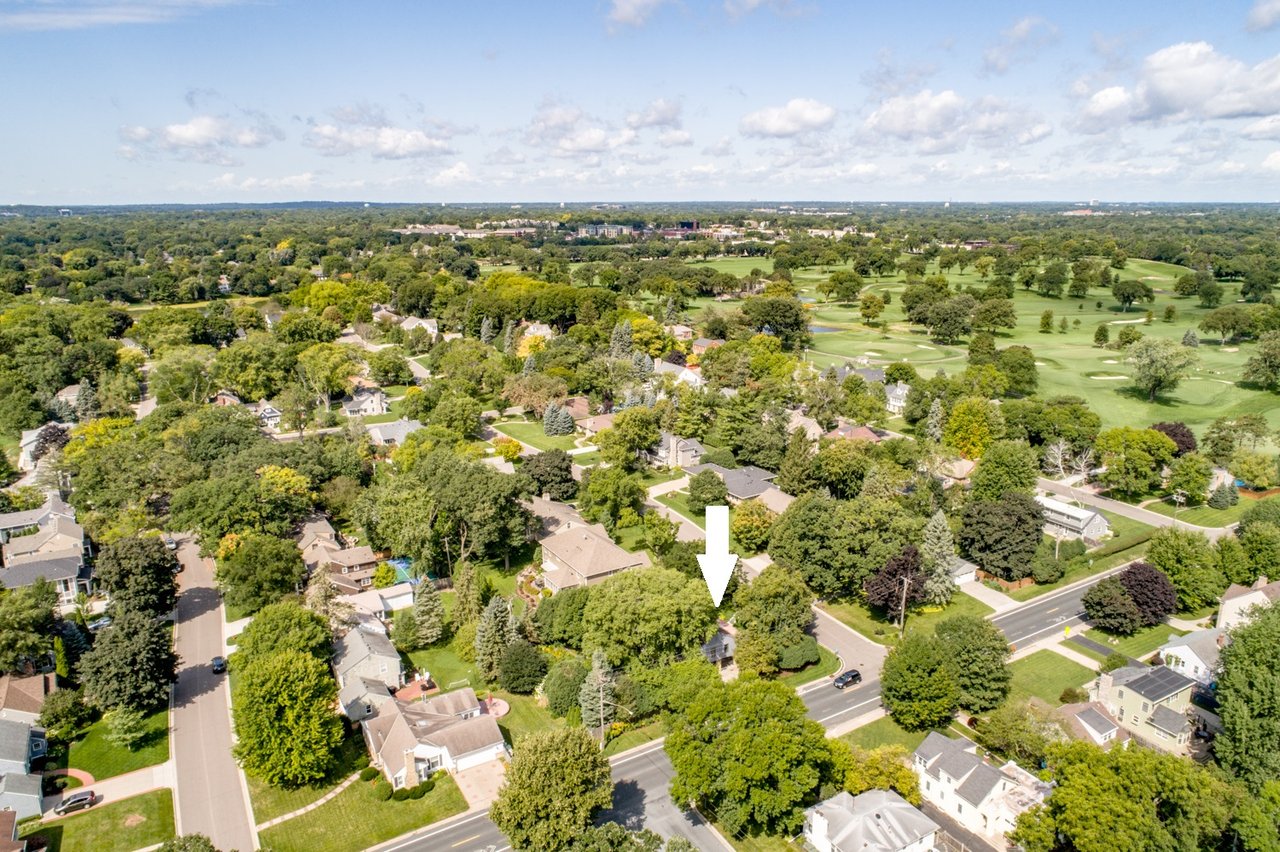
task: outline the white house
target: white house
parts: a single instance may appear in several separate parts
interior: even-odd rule
[[[282,412],[265,399],[262,399],[258,403],[247,406],[248,410],[257,417],[262,426],[271,429],[277,429],[280,425],[283,416]]]
[[[1268,606],[1280,599],[1280,581],[1269,582],[1267,577],[1263,576],[1258,578],[1252,586],[1233,584],[1224,592],[1220,600],[1220,604],[1215,627],[1225,631],[1251,620],[1250,609]]]
[[[1220,652],[1226,641],[1226,632],[1216,627],[1191,632],[1181,636],[1172,636],[1169,641],[1160,647],[1159,652],[1165,666],[1182,675],[1209,687],[1216,679]]]
[[[679,437],[669,432],[662,432],[658,443],[650,453],[650,457],[654,465],[671,468],[684,467],[699,464],[706,451],[702,444],[696,439]]]
[[[388,402],[386,394],[380,389],[366,389],[358,392],[350,398],[343,401],[342,406],[343,413],[348,417],[377,416],[388,413]]]
[[[890,414],[899,415],[903,413],[911,387],[905,383],[900,381],[892,384],[885,384],[886,408]]]
[[[1076,739],[1086,740],[1104,748],[1110,748],[1113,743],[1127,743],[1129,736],[1103,704],[1097,701],[1064,705],[1058,709],[1058,713]]]
[[[524,337],[539,337],[545,340],[550,340],[556,336],[556,332],[549,324],[538,322],[526,323],[522,326],[522,333]]]
[[[1071,538],[1082,539],[1087,543],[1097,543],[1110,534],[1110,526],[1105,517],[1095,510],[1087,507],[1079,507],[1048,497],[1039,495],[1034,498],[1043,508],[1045,519],[1044,533],[1059,538]]]
[[[675,364],[660,360],[654,362],[654,374],[659,375],[671,375],[677,383],[696,388],[702,387],[706,382],[698,368]]]
[[[408,435],[423,428],[423,424],[417,420],[411,420],[403,418],[389,423],[371,424],[366,429],[374,446],[399,446],[403,444]]]
[[[913,754],[913,765],[922,782],[921,791],[923,798],[957,821],[967,830],[988,838],[1000,838],[1013,829],[1018,815],[1044,801],[1050,787],[1011,761],[998,768],[985,762],[974,753],[974,744],[964,739],[953,739],[931,731]]]
[[[428,333],[434,336],[439,332],[438,320],[431,318],[425,319],[411,316],[403,319],[400,323],[400,327],[407,333],[419,328],[423,329]]]
[[[374,715],[363,720],[361,724],[374,763],[395,788],[414,786],[440,768],[454,773],[508,756],[504,739],[495,719],[478,700],[473,689],[467,687],[409,703],[397,700],[382,703]]]
[[[870,790],[855,796],[845,791],[806,810],[803,835],[808,845],[819,852],[930,852],[935,849],[940,826],[893,791]]]
[[[25,430],[21,431],[19,446],[18,471],[27,472],[34,470],[36,466],[34,455],[41,431],[48,426],[55,426],[65,430],[73,429],[73,424],[53,422],[31,430]]]

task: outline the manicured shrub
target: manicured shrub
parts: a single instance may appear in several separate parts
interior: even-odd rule
[[[385,801],[392,798],[393,790],[389,782],[384,779],[377,781],[373,786],[373,794],[375,798],[380,801]]]
[[[410,798],[410,788],[399,788],[394,791],[391,798],[395,801],[404,801]]]
[[[526,641],[521,640],[511,644],[503,654],[500,662],[499,681],[504,689],[517,694],[528,694],[533,692],[543,680],[547,672],[547,662],[545,656],[536,648]]]
[[[379,776],[382,773],[377,768],[370,766],[361,770],[359,774],[359,779],[362,781],[370,781]]]
[[[1101,665],[1101,671],[1105,673],[1111,672],[1129,665],[1129,658],[1125,655],[1119,652],[1111,652],[1105,659]]]
[[[804,636],[799,642],[780,651],[778,664],[779,668],[786,671],[798,670],[810,664],[817,663],[820,659],[818,644],[812,636]]]
[[[1059,697],[1059,701],[1064,704],[1081,703],[1088,700],[1088,695],[1086,691],[1079,687],[1070,687],[1062,691]]]

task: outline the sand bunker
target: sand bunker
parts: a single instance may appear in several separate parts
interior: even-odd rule
[[[1145,323],[1147,319],[1143,318],[1135,318],[1137,319],[1124,320],[1120,320],[1110,321],[1109,324],[1132,324]]]
[[[1108,364],[1115,364],[1120,363],[1115,359],[1106,359],[1101,363]]]
[[[1125,375],[1100,375],[1096,376],[1090,376],[1091,379],[1103,381],[1115,381],[1128,379],[1129,377]]]
[[[916,348],[928,350],[933,350],[936,348],[934,347],[922,344],[916,344]]]

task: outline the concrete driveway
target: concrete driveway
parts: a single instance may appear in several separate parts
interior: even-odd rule
[[[454,773],[454,779],[471,809],[487,809],[496,798],[505,777],[506,763],[501,760],[493,760],[480,765]]]

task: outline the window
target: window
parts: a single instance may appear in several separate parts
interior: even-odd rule
[[[1144,713],[1149,711],[1149,702],[1143,701],[1141,705],[1141,709]]]
[[[1121,690],[1118,690],[1118,699],[1123,700],[1124,698],[1124,692],[1121,688]]]

